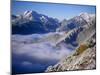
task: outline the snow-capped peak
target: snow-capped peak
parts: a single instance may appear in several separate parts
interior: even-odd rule
[[[30,10],[32,11],[26,11],[25,10],[24,15],[32,15],[33,13],[37,13],[37,12]]]
[[[25,11],[23,15],[24,18],[28,20],[33,20],[33,16],[32,15],[33,11]]]
[[[85,18],[90,18],[95,16],[95,14],[83,13],[82,13],[78,16]]]
[[[96,16],[94,14],[82,13],[80,15],[81,19],[82,18],[88,22],[91,21],[92,18]]]
[[[78,14],[81,16],[85,16],[89,15],[89,14],[85,12],[83,13]]]
[[[87,19],[91,18],[90,17],[90,14],[86,13],[82,13],[81,15],[80,13],[80,17]]]
[[[24,15],[26,15],[31,11],[26,11],[25,10]]]

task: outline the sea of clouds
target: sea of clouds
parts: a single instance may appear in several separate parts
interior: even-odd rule
[[[57,46],[55,46],[51,43],[54,43],[49,41],[51,40],[47,41],[49,40],[45,41],[40,39],[45,38],[46,35],[47,37],[47,33],[45,36],[40,34],[34,34],[30,35],[12,35],[12,58],[13,56],[12,61],[13,72],[19,73],[32,72],[43,72],[48,66],[56,64],[59,60],[62,60],[60,59],[68,55],[73,51],[71,50],[69,50],[66,45],[65,43],[62,43]],[[51,35],[50,33],[49,35]]]

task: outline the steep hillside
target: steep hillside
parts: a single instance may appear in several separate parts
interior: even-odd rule
[[[96,44],[97,43],[93,42],[93,39],[90,43],[86,43],[81,45],[76,49],[75,53],[74,53],[71,55],[63,59],[57,64],[53,66],[49,66],[45,72],[56,72],[59,71],[57,72],[61,71],[76,70],[82,70],[91,69],[95,69],[96,67]]]
[[[54,72],[61,71],[76,70],[82,70],[91,69],[95,69],[96,67],[96,38],[95,29],[95,25],[90,25],[86,27],[87,28],[83,30],[83,31],[78,34],[77,41],[79,44],[73,53],[69,56],[63,57],[60,62],[59,61],[56,65],[52,66],[49,66],[45,72]]]

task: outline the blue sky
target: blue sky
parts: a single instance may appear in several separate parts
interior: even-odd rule
[[[21,14],[25,12],[23,11],[30,10],[37,11],[39,13],[44,14],[50,17],[58,18],[59,20],[63,20],[64,18],[68,19],[74,16],[79,15],[79,14],[84,12],[91,13],[95,14],[96,12],[96,7],[95,6],[83,5],[77,5],[63,4],[56,4],[52,3],[54,4],[49,3],[45,3],[31,2],[17,1],[13,1],[12,6],[12,14]]]

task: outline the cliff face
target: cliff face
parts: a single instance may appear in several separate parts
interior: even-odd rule
[[[82,70],[95,69],[96,67],[96,43],[95,38],[91,37],[93,38],[91,38],[86,42],[85,43],[80,45],[75,51],[73,54],[63,59],[57,64],[53,66],[49,66],[45,72],[56,72],[74,70]]]

